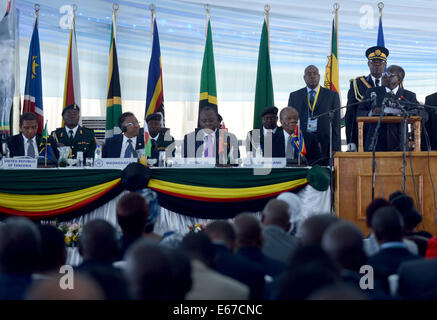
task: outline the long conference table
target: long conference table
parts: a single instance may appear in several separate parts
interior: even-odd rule
[[[188,231],[187,226],[202,220],[213,219],[230,219],[242,211],[259,212],[270,199],[283,192],[296,192],[302,200],[302,217],[318,213],[329,212],[331,204],[329,170],[318,166],[300,168],[274,168],[261,174],[252,168],[144,168],[140,176],[135,179],[143,182],[143,187],[152,189],[157,195],[161,211],[161,217],[156,227],[162,231],[169,229],[184,232]],[[113,169],[77,169],[55,168],[52,169],[0,170],[0,214],[3,218],[10,216],[23,216],[35,220],[79,221],[85,223],[88,219],[103,218],[116,225],[115,210],[115,203],[122,195],[133,188],[128,184],[132,179],[132,171]]]

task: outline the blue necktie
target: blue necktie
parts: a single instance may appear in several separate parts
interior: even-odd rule
[[[127,140],[128,144],[128,145],[125,152],[124,158],[130,158],[132,156],[133,150],[132,140],[130,139]]]
[[[310,96],[309,98],[311,106],[313,106],[315,95],[315,91],[313,90],[310,91]]]

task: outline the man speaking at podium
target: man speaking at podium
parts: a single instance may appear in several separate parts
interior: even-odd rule
[[[405,71],[400,66],[394,65],[390,65],[382,77],[382,87],[369,88],[366,92],[364,100],[369,100],[360,104],[358,110],[358,116],[378,116],[382,113],[386,116],[399,116],[406,112],[410,115],[421,115],[425,122],[428,116],[423,110],[419,112],[417,108],[419,105],[416,98],[416,94],[403,88],[401,85],[405,76]],[[401,125],[396,124],[381,124],[375,151],[402,151],[402,134]],[[371,144],[375,134],[376,124],[368,124],[366,137],[364,143],[364,151],[372,151]]]

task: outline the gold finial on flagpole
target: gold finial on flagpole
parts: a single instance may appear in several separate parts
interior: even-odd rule
[[[333,4],[334,12],[334,13],[338,12],[339,8],[340,8],[340,4],[336,2],[336,3]]]
[[[113,3],[112,7],[113,9],[113,34],[115,41],[117,37],[117,19],[117,13],[120,7],[118,3]]]
[[[39,17],[40,5],[38,4],[34,4],[34,8],[36,17],[37,18]]]
[[[119,4],[117,3],[113,3],[112,8],[113,8],[113,12],[114,10],[115,12],[119,10]]]
[[[377,6],[378,6],[380,15],[382,18],[382,11],[384,7],[384,3],[383,2],[379,2]]]
[[[155,14],[155,10],[156,6],[152,3],[150,6],[151,16],[151,29],[152,41],[153,41],[154,25]]]
[[[210,18],[210,6],[209,4],[205,4],[205,8],[207,16],[207,20],[211,19]]]

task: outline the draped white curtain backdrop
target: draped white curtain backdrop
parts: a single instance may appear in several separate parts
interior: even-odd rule
[[[281,108],[287,105],[289,93],[304,86],[303,73],[304,67],[312,63],[320,69],[322,83],[330,45],[333,2],[340,3],[338,31],[341,103],[346,104],[349,79],[369,73],[364,52],[369,47],[376,44],[379,12],[376,1],[338,0],[287,1],[277,0],[252,0],[244,1],[210,0],[219,110],[229,130],[243,140],[252,123],[258,49],[266,2],[270,3],[270,39],[271,61],[276,106]],[[207,1],[155,0],[156,13],[161,45],[166,121],[176,139],[181,139],[184,134],[194,129],[197,117],[201,68],[205,39],[206,17],[204,5]],[[383,15],[385,42],[390,51],[389,64],[400,64],[406,71],[405,87],[417,93],[419,100],[423,102],[425,96],[435,91],[437,86],[437,34],[437,1],[386,0]],[[82,116],[104,116],[105,112],[109,43],[112,9],[112,0],[74,0],[78,7],[76,25],[81,80]],[[127,0],[119,1],[117,42],[123,107],[123,111],[133,111],[141,121],[144,117],[147,77],[151,48],[151,17],[149,7],[152,1]],[[59,9],[72,3],[56,0],[45,0],[40,3],[40,29],[44,106],[44,112],[50,131],[61,125],[61,111],[69,30],[60,27],[67,15]],[[20,90],[23,95],[29,46],[34,18],[33,1],[17,0],[16,6],[20,11]]]

